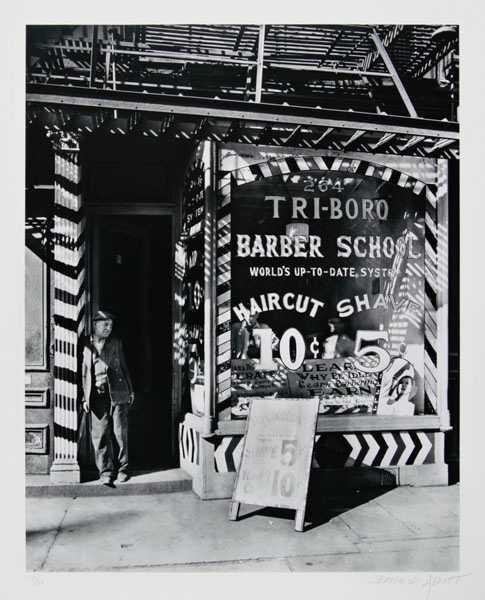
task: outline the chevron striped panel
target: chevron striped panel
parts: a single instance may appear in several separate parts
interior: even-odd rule
[[[224,418],[222,413],[228,408],[230,400],[230,360],[225,360],[230,354],[230,350],[222,340],[228,341],[230,337],[230,277],[230,208],[232,186],[239,186],[273,176],[287,177],[293,173],[305,172],[309,170],[324,170],[350,173],[354,175],[370,176],[410,190],[425,202],[425,261],[424,270],[425,280],[424,301],[425,323],[425,412],[434,415],[437,411],[437,387],[436,318],[438,275],[437,209],[436,186],[425,183],[396,169],[353,158],[321,156],[297,156],[299,157],[272,158],[264,162],[244,166],[229,172],[221,172],[219,176],[218,245],[217,282],[218,308],[217,312],[218,358],[218,402],[219,418]],[[393,354],[397,354],[401,342],[405,336],[412,314],[408,314],[404,320],[397,317],[391,321],[391,348]],[[413,292],[413,279],[422,277],[422,271],[419,267],[419,274],[411,264],[406,269],[405,275],[408,279],[404,282],[406,293]],[[423,302],[423,293],[418,288],[414,289],[416,302]]]
[[[431,464],[434,459],[434,433],[418,431],[400,432],[394,432],[352,433],[346,434],[340,433],[320,434],[315,437],[315,446],[313,466],[330,468],[343,467],[377,467]],[[241,458],[243,436],[227,436],[217,438],[214,456],[216,472],[220,473],[233,472],[237,470]]]
[[[188,426],[184,423],[179,423],[179,453],[181,461],[186,461],[199,466],[200,460],[200,433],[194,429]]]
[[[78,152],[58,152],[55,157],[54,246],[54,342],[54,463],[77,463],[77,423],[78,375],[77,371],[78,339],[84,333],[85,325],[85,222],[81,189],[81,170]]]
[[[214,465],[217,473],[235,472],[237,469],[241,458],[243,445],[243,436],[226,436],[217,438],[214,453]]]
[[[374,467],[416,465],[423,464],[429,456],[432,448],[432,442],[429,435],[423,432],[397,432],[377,434],[363,433],[346,434],[342,435],[351,450],[344,466],[351,467],[363,466]]]

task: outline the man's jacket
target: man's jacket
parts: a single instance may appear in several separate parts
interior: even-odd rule
[[[133,387],[127,366],[122,346],[121,340],[115,337],[109,337],[105,342],[102,350],[99,356],[107,365],[108,386],[112,405],[130,404],[130,395],[133,391]],[[93,398],[93,394],[95,386],[94,367],[94,358],[98,353],[90,338],[86,337],[83,343],[82,352],[81,382],[83,395],[84,400],[90,405]]]

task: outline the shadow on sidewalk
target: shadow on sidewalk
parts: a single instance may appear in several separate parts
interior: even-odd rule
[[[63,531],[68,534],[79,533],[83,530],[87,530],[95,535],[103,530],[109,531],[117,528],[119,524],[125,523],[130,519],[134,519],[139,516],[139,512],[134,510],[128,510],[124,511],[120,511],[110,514],[103,513],[90,515],[89,517],[83,516],[83,518],[75,519],[70,518],[68,523],[62,526]],[[26,529],[25,538],[27,544],[39,536],[58,533],[62,528],[59,524],[49,526]]]
[[[388,492],[396,487],[394,475],[382,469],[359,467],[358,472],[352,473],[353,469],[348,468],[348,473],[342,474],[342,470],[337,470],[333,473],[328,469],[326,473],[322,473],[317,470],[312,472],[310,480],[305,523],[305,532],[328,522],[333,518],[368,502]],[[266,507],[240,515],[239,520],[248,518],[254,515],[260,515],[277,519],[295,520],[295,511],[290,509]]]
[[[359,476],[357,480],[354,472],[350,478],[350,473],[352,469],[348,469],[349,480],[346,479],[346,473],[322,474],[316,471],[311,475],[307,506],[306,519],[307,525],[304,529],[308,530],[326,523],[335,517],[359,506],[363,505],[380,496],[385,494],[396,487],[395,476],[383,469],[359,467]]]

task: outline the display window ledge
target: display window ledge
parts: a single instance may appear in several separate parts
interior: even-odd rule
[[[316,433],[335,432],[382,431],[437,430],[448,430],[451,428],[442,429],[439,415],[394,416],[360,415],[353,415],[331,416],[319,415],[317,423]],[[246,427],[246,419],[238,420],[219,420],[215,435],[244,435]]]

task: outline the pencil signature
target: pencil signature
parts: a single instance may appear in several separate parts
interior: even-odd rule
[[[413,575],[379,575],[371,583],[375,584],[400,585],[412,585],[422,587],[426,592],[426,600],[430,599],[432,591],[433,590],[440,586],[456,585],[466,577],[470,576],[472,573],[465,573],[463,574],[452,574],[448,575],[436,574],[431,574],[423,576]]]

